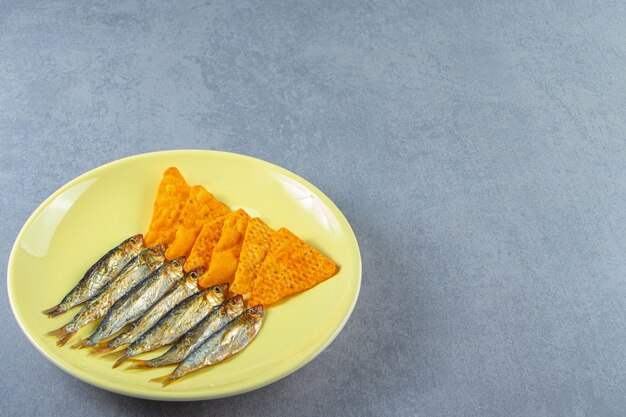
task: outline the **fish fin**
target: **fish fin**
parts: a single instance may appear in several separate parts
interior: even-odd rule
[[[172,374],[168,374],[160,377],[154,378],[149,381],[153,382],[160,383],[164,386],[165,386],[173,382],[176,379],[172,379]]]
[[[67,342],[76,332],[66,332],[66,334],[60,338],[57,342],[57,346],[62,346],[66,344]]]
[[[62,346],[77,332],[69,332],[66,328],[66,326],[63,326],[60,328],[47,333],[47,335],[55,337],[58,337],[57,346]]]
[[[115,363],[114,363],[112,367],[116,368],[119,366],[130,357],[127,353],[128,349],[123,349],[123,350],[110,353],[104,356],[104,357],[112,359],[117,359]]]
[[[162,386],[162,387],[166,387],[166,386],[179,380],[179,378],[169,378],[161,382]]]
[[[46,333],[46,335],[51,336],[58,338],[59,338],[66,334],[65,326],[63,326],[55,330]]]
[[[112,359],[117,359],[124,355],[124,354],[126,350],[124,348],[124,350],[112,352],[107,354],[103,356],[103,358]]]
[[[116,368],[118,367],[129,358],[127,357],[129,356],[123,355],[113,364],[112,368]],[[116,351],[115,353],[117,353]]]
[[[90,341],[90,339],[89,338],[85,338],[80,340],[71,346],[73,350],[74,349],[81,349],[88,346],[88,344]]]
[[[147,360],[134,359],[130,359],[128,360],[132,362],[135,363],[127,368],[128,369],[143,369],[152,368],[154,367],[148,363],[151,361]]]
[[[47,317],[51,318],[55,317],[66,312],[67,310],[62,309],[61,305],[57,305],[53,307],[42,311],[43,314],[49,316]]]
[[[118,347],[114,347],[108,346],[107,342],[102,342],[92,346],[92,355],[106,353],[116,349]]]

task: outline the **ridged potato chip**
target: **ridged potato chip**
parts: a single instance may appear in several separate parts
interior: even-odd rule
[[[245,294],[251,292],[253,282],[256,277],[270,246],[272,234],[275,232],[264,223],[261,219],[257,217],[249,220],[246,230],[238,263],[237,269],[233,283],[231,287],[231,291],[238,294]]]
[[[270,248],[254,282],[249,305],[255,305],[259,303],[266,305],[272,304],[289,295],[306,290],[331,277],[336,273],[337,267],[333,262],[313,247],[305,242],[285,228],[281,228],[273,235]]]
[[[250,217],[244,210],[240,209],[225,216],[223,225],[221,235],[212,253],[208,271],[199,279],[199,285],[203,288],[225,282],[231,283],[234,278],[243,242],[248,221]]]
[[[176,232],[176,237],[166,252],[167,259],[172,259],[182,256],[188,256],[197,237],[205,223],[230,212],[230,209],[216,198],[203,187],[197,184],[191,188],[187,202],[183,210]]]
[[[190,192],[190,187],[187,183],[178,169],[174,167],[170,167],[165,170],[161,181],[158,187],[157,194],[153,206],[153,212],[149,227],[144,239],[144,246],[149,247],[162,243],[169,244],[174,241],[176,233],[176,227],[178,223]]]
[[[220,237],[224,221],[224,216],[223,216],[204,224],[204,225],[195,241],[190,254],[185,263],[184,268],[185,272],[188,272],[201,266],[208,267],[210,263],[212,252]]]

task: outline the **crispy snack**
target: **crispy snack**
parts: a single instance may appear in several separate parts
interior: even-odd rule
[[[249,305],[263,304],[268,305],[274,303],[288,295],[306,290],[331,277],[336,273],[337,267],[333,262],[318,251],[285,228],[281,228],[273,235],[270,248],[254,282]]]
[[[210,263],[212,252],[220,237],[224,221],[224,215],[218,218],[209,222],[205,223],[192,248],[190,256],[188,257],[184,267],[185,272],[193,270],[201,266],[208,267]]]
[[[253,282],[256,277],[270,246],[272,234],[275,232],[269,227],[259,218],[252,218],[248,222],[235,276],[231,289],[234,293],[241,294],[249,293],[252,289]]]
[[[196,185],[191,188],[188,200],[185,206],[176,231],[176,236],[173,242],[169,247],[166,253],[167,259],[173,259],[182,256],[187,256],[191,250],[194,243],[203,226],[205,223],[230,212],[229,208],[210,193],[202,186]]]
[[[190,187],[176,167],[170,167],[163,172],[163,177],[159,185],[153,208],[153,213],[149,228],[144,238],[144,243],[146,247],[154,246],[160,243],[169,244],[173,242],[176,234],[176,226],[180,218],[190,192]]]
[[[244,210],[240,209],[235,212],[229,214],[225,217],[221,235],[212,253],[208,271],[200,278],[199,285],[204,288],[215,284],[213,283],[231,282],[233,281],[237,266],[247,224],[250,217]]]

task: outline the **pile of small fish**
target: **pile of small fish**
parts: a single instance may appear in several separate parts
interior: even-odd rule
[[[265,313],[261,304],[245,309],[241,294],[228,299],[229,284],[225,283],[204,289],[198,287],[198,279],[205,270],[201,267],[184,275],[183,269],[184,257],[166,261],[164,245],[143,248],[143,237],[140,233],[127,239],[100,258],[59,304],[42,312],[50,317],[55,317],[82,303],[82,308],[70,322],[48,334],[58,338],[57,345],[62,346],[83,326],[98,319],[102,319],[95,331],[89,336],[73,345],[74,348],[92,347],[94,354],[115,351],[106,355],[117,359],[114,368],[128,360],[134,363],[132,369],[149,368],[178,364],[172,373],[152,380],[167,385],[198,369],[218,363],[242,350],[258,334]],[[138,355],[170,344],[174,345],[161,356],[147,360],[133,359]],[[125,350],[113,351],[127,344]]]

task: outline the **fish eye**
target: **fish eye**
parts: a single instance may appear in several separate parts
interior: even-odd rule
[[[197,278],[198,276],[197,272],[193,271],[195,272],[191,272],[190,276],[193,278]]]
[[[215,288],[215,292],[220,293],[221,291],[221,287],[217,286]]]
[[[131,238],[130,241],[131,244],[135,244],[137,243],[135,238]]]
[[[179,267],[180,266],[180,262],[178,260],[174,260],[173,263],[173,264],[175,267]]]

